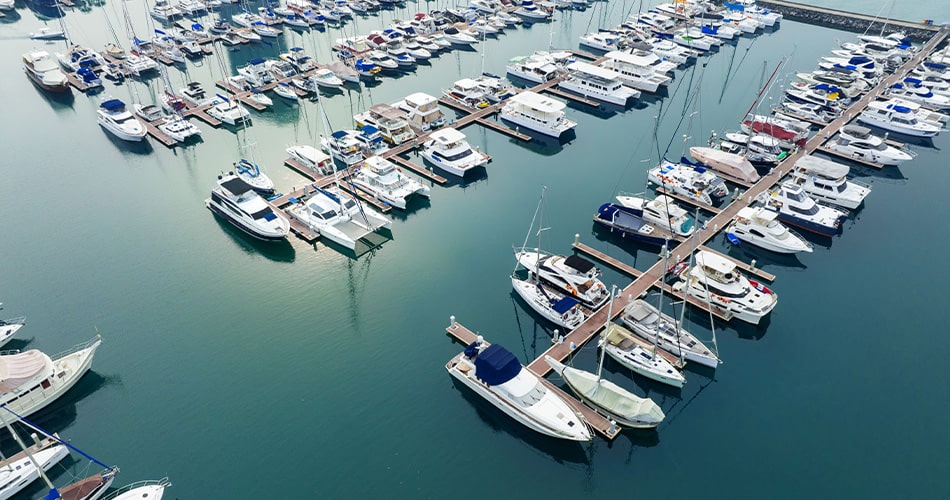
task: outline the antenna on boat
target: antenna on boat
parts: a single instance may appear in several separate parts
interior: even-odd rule
[[[522,246],[522,252],[527,246],[527,242],[531,235],[531,232],[534,226],[534,222],[538,219],[542,209],[545,191],[547,186],[543,184],[540,198],[533,217]],[[540,234],[541,230],[539,221],[538,242],[538,248],[536,249],[540,259]],[[516,259],[515,269],[512,274],[517,270],[519,264]]]
[[[668,268],[667,261],[669,254],[669,241],[667,238],[661,248],[663,259],[663,272],[660,279],[660,291],[657,309],[659,317],[662,318],[662,312],[664,293],[666,283],[665,282],[666,273]],[[653,349],[652,354],[654,360],[656,358],[658,339],[659,341],[659,334],[660,322],[659,319],[654,323],[655,329],[653,341]],[[675,325],[673,326],[677,328],[677,346],[680,352],[681,360],[683,357],[683,349],[679,341],[679,327]]]

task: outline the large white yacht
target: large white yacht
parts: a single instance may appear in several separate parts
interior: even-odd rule
[[[358,127],[362,127],[365,125],[372,125],[378,129],[386,141],[394,145],[398,145],[410,140],[415,137],[415,133],[411,129],[408,123],[404,117],[405,113],[394,107],[388,104],[377,104],[370,107],[370,109],[361,113],[354,115],[354,119]]]
[[[250,114],[244,107],[235,100],[218,95],[217,97],[212,99],[212,105],[207,110],[207,114],[229,125],[236,125],[245,121],[249,118]]]
[[[566,331],[570,331],[581,325],[586,318],[577,300],[570,296],[544,286],[530,271],[527,279],[521,279],[515,275],[511,276],[512,287],[521,298],[536,312],[543,317]]]
[[[46,51],[32,51],[23,54],[22,59],[24,66],[24,70],[28,77],[38,86],[47,91],[61,93],[69,90],[69,83],[67,78],[59,68],[57,64]]]
[[[538,377],[526,369],[512,353],[498,344],[488,344],[480,339],[466,347],[464,351],[450,360],[445,366],[449,374],[518,422],[539,433],[557,438],[575,441],[592,441],[592,433],[582,418],[575,413],[570,406],[541,382]]]
[[[216,187],[211,191],[211,197],[205,200],[206,206],[214,213],[221,216],[246,233],[256,238],[264,240],[280,240],[285,238],[289,231],[289,223],[287,219],[275,212],[253,188],[236,174],[232,173],[225,175],[219,176]]]
[[[689,237],[695,230],[694,220],[690,218],[688,212],[677,204],[673,198],[665,195],[659,195],[651,200],[636,196],[622,194],[615,197],[622,206],[631,209],[645,221],[667,231],[682,237]]]
[[[660,86],[667,86],[671,80],[669,76],[656,72],[654,64],[660,59],[654,54],[641,52],[633,53],[614,51],[606,54],[607,59],[600,65],[619,74],[622,82],[628,86],[640,90],[653,93],[657,92]]]
[[[640,92],[624,85],[619,74],[614,71],[583,62],[574,62],[567,66],[567,75],[558,83],[558,87],[592,98],[621,106],[626,106],[629,100],[639,98]]]
[[[804,191],[816,199],[829,202],[835,205],[850,209],[855,209],[860,206],[871,191],[870,186],[846,179],[851,169],[847,166],[825,159],[813,156],[803,156],[795,162],[794,167],[790,173],[793,180],[803,187]]]
[[[288,210],[288,214],[329,240],[353,251],[357,241],[381,229],[390,229],[393,222],[370,207],[358,204],[354,198],[337,187],[332,186],[325,189],[317,188],[306,198]]]
[[[629,330],[612,322],[607,328],[606,338],[599,343],[601,348],[605,349],[605,353],[625,367],[642,376],[675,387],[682,387],[686,382],[684,374],[660,354],[655,352],[653,343],[645,340],[635,335]]]
[[[411,177],[407,175],[392,162],[380,156],[367,157],[362,166],[351,180],[358,188],[398,209],[406,209],[408,197],[415,195],[428,198],[430,194],[430,189]]]
[[[308,169],[317,175],[328,175],[333,173],[333,160],[331,156],[312,146],[308,145],[295,145],[285,149],[291,158],[304,167]]]
[[[100,125],[110,133],[122,140],[136,142],[142,141],[147,134],[146,128],[135,118],[131,112],[127,110],[125,103],[118,99],[108,99],[100,104],[97,114],[97,120]]]
[[[572,129],[576,126],[576,122],[570,120],[565,117],[564,109],[566,105],[561,101],[529,91],[524,91],[508,99],[501,112],[501,118],[522,127],[550,136],[559,137],[565,132]]]
[[[451,88],[442,90],[443,95],[447,98],[461,105],[472,108],[478,109],[482,109],[490,105],[488,96],[484,89],[480,87],[474,79],[468,78],[464,78],[454,82]]]
[[[911,136],[924,137],[934,137],[941,131],[941,127],[934,123],[921,119],[918,104],[905,101],[892,101],[873,101],[858,115],[857,120],[887,130]]]
[[[824,147],[855,159],[876,163],[886,166],[896,166],[916,156],[911,152],[890,145],[880,137],[873,135],[870,129],[857,125],[847,125],[839,130],[839,134],[826,143]]]
[[[772,190],[761,193],[758,199],[771,209],[778,211],[780,220],[785,223],[821,235],[831,237],[838,233],[842,224],[847,218],[847,214],[832,207],[817,204],[804,190],[801,186],[790,180],[782,183]]]
[[[695,255],[696,265],[680,274],[681,280],[673,288],[682,290],[692,296],[709,303],[717,308],[731,312],[735,318],[756,325],[773,310],[778,300],[777,294],[760,283],[748,279],[739,272],[735,263],[717,254],[701,250]]]
[[[599,278],[601,271],[591,262],[579,256],[574,255],[566,256],[541,253],[536,250],[522,249],[515,253],[516,259],[521,266],[536,273],[542,281],[573,297],[592,310],[599,308],[609,299],[609,292]]]
[[[453,128],[447,127],[438,130],[429,135],[429,139],[423,144],[421,155],[427,160],[442,169],[456,176],[464,177],[467,172],[488,162],[489,158],[486,154],[474,151],[466,140],[463,133]]]
[[[438,99],[428,94],[421,92],[417,92],[407,96],[404,100],[394,103],[393,106],[398,108],[405,112],[407,121],[412,128],[423,131],[435,130],[445,125],[445,117],[438,105]]]
[[[507,73],[527,81],[535,83],[544,83],[559,76],[559,69],[554,60],[550,57],[544,54],[533,54],[529,56],[520,56],[510,59],[506,67]]]
[[[621,317],[625,325],[631,329],[634,333],[677,357],[706,366],[717,367],[721,362],[717,355],[709,349],[698,339],[681,326],[677,328],[678,322],[641,298],[637,299],[626,306]]]
[[[35,349],[13,354],[0,355],[0,373],[4,374],[2,385],[4,391],[0,396],[0,404],[21,417],[27,417],[45,407],[68,391],[90,368],[95,353],[101,342],[101,338],[97,337],[51,359],[47,354]]]
[[[763,207],[742,207],[736,217],[725,230],[727,236],[731,234],[740,240],[773,252],[789,254],[802,252],[811,253],[813,249],[812,245],[778,221],[778,213]]]
[[[659,187],[703,204],[712,205],[715,198],[719,199],[727,195],[728,191],[723,180],[719,177],[703,168],[665,161],[658,166],[648,171],[648,180]]]

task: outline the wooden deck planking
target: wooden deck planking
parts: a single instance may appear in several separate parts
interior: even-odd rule
[[[583,104],[594,107],[600,106],[600,103],[596,101],[590,100],[582,96],[573,94],[555,87],[548,87],[543,91],[551,93],[563,98],[571,100]]]
[[[482,118],[473,121],[481,125],[501,133],[505,134],[523,141],[529,141],[532,139],[529,135],[521,133],[520,131],[508,127],[496,122],[487,120]]]
[[[626,274],[635,278],[639,278],[643,273],[639,270],[619,260],[597,250],[585,244],[578,241],[575,241],[572,246],[578,251],[588,255]]]
[[[176,140],[173,139],[159,129],[156,124],[161,123],[161,119],[155,122],[147,122],[140,118],[137,119],[144,125],[149,135],[167,147],[173,147],[178,144]]]
[[[538,376],[547,389],[555,393],[573,408],[576,412],[580,413],[584,420],[596,431],[606,438],[611,440],[617,436],[620,431],[620,427],[614,424],[609,420],[581,402],[571,395],[565,392],[542,376]],[[476,341],[477,335],[469,330],[461,324],[455,322],[446,328],[446,332],[457,340],[466,345]]]
[[[183,111],[182,116],[187,117],[194,116],[210,125],[214,127],[218,127],[222,125],[221,121],[209,115],[206,111],[212,105],[206,104],[199,107],[191,107],[190,105],[186,105],[185,111]]]

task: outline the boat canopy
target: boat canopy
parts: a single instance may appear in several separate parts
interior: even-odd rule
[[[839,179],[844,177],[849,173],[850,169],[847,165],[840,164],[826,159],[812,156],[804,156],[797,160],[795,164],[796,168],[802,169],[810,174],[829,179]]]
[[[508,99],[510,102],[525,106],[542,113],[554,113],[561,112],[566,106],[563,102],[546,97],[530,91],[524,91]]]
[[[253,187],[237,176],[220,183],[221,187],[228,191],[234,195],[239,196],[249,191],[253,191]]]
[[[32,349],[22,353],[0,356],[0,392],[10,392],[22,385],[51,366],[51,360],[47,355],[36,349]]]
[[[569,311],[577,305],[578,305],[578,301],[570,297],[566,296],[552,304],[552,309],[559,314],[563,314]]]
[[[447,145],[456,143],[466,139],[466,136],[461,132],[456,129],[450,127],[446,127],[434,132],[430,137],[436,142],[444,146]]]
[[[700,265],[708,268],[724,275],[733,271],[737,267],[732,261],[713,253],[701,250],[696,255],[696,262]]]
[[[575,255],[570,255],[564,259],[564,264],[574,269],[580,273],[585,274],[595,268],[595,265],[591,262],[579,256]]]
[[[330,135],[335,139],[340,139],[346,137],[348,134],[348,132],[344,130],[339,130],[334,132]]]
[[[516,377],[520,373],[522,366],[519,360],[508,350],[498,344],[492,344],[479,353],[474,362],[476,369],[476,376],[490,386],[499,385],[509,381]]]
[[[619,51],[613,51],[606,54],[607,58],[635,66],[646,67],[650,66],[659,58],[654,54],[650,53],[644,54],[635,54]]]
[[[101,103],[100,107],[109,111],[113,112],[123,110],[125,107],[125,103],[118,99],[110,99]]]
[[[866,139],[870,137],[872,131],[869,128],[857,125],[847,125],[842,128],[842,132],[855,137],[862,139]]]

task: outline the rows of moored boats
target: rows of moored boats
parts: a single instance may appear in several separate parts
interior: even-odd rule
[[[75,447],[67,444],[57,435],[40,428],[28,421],[33,415],[50,406],[71,389],[90,369],[94,355],[102,341],[98,336],[65,352],[50,356],[36,349],[24,351],[3,351],[0,355],[0,372],[2,376],[3,391],[0,395],[0,424],[8,430],[22,447],[20,452],[0,460],[0,498],[10,498],[41,477],[47,484],[51,484],[44,473],[66,458]],[[141,482],[110,492],[109,489],[120,469],[92,459],[97,464],[103,466],[103,470],[58,489],[54,488],[46,498],[65,498],[81,500],[94,500],[100,498],[128,500],[135,498],[147,498],[160,499],[164,490],[170,483],[166,480]],[[26,323],[26,317],[0,319],[0,347],[5,346]],[[10,424],[16,421],[45,437],[39,440],[34,433],[34,445],[26,446]],[[84,457],[91,458],[88,454],[83,453]]]
[[[829,118],[840,116],[850,102],[878,85],[883,74],[895,74],[917,51],[900,33],[888,36],[861,36],[858,43],[841,43],[847,53],[836,51],[835,59],[823,59],[833,66],[805,75],[786,92],[790,100],[776,108],[771,115],[750,115],[742,124],[743,132],[727,133],[721,141],[712,140],[710,146],[689,148],[694,160],[665,161],[650,171],[649,179],[665,193],[655,197],[622,194],[596,212],[595,222],[643,243],[662,246],[664,258],[670,240],[681,240],[695,232],[696,221],[675,202],[677,198],[699,207],[721,203],[729,191],[727,181],[739,189],[759,180],[762,167],[770,169],[807,141],[812,126],[829,122],[813,114],[807,122],[794,118],[805,109],[791,104],[811,103],[826,108]],[[663,313],[663,289],[655,306],[646,299],[631,300],[620,315],[623,325],[612,323],[610,310],[600,338],[601,362],[596,374],[562,364],[549,356],[544,359],[584,403],[623,427],[654,428],[665,418],[661,407],[603,378],[601,365],[606,354],[637,375],[677,388],[686,383],[684,364],[693,363],[714,368],[720,363],[714,336],[711,348],[683,328],[683,320]],[[871,189],[849,177],[849,166],[817,156],[804,154],[794,163],[785,180],[739,211],[724,231],[733,244],[744,242],[777,253],[812,252],[811,243],[785,226],[790,224],[821,237],[836,235],[849,210],[860,209]],[[508,351],[479,337],[445,365],[450,374],[519,422],[542,434],[575,441],[589,441],[593,436],[582,415],[558,397]],[[585,323],[598,308],[615,305],[594,264],[578,256],[548,255],[539,248],[516,250],[516,260],[523,272],[511,276],[515,291],[531,309],[556,327],[569,331]],[[690,253],[689,260],[667,265],[662,284],[673,278],[672,290],[730,318],[758,325],[778,303],[777,293],[741,272],[737,261],[706,249]],[[909,137],[931,137],[944,128],[943,99],[936,99],[950,82],[950,49],[943,49],[902,76],[902,83],[888,87],[857,116],[857,120],[874,128]],[[878,167],[899,165],[914,155],[866,126],[846,125],[824,145],[828,150]],[[773,157],[763,165],[752,162],[749,149],[753,143],[774,147]],[[829,75],[848,85],[848,90],[810,79]],[[907,100],[906,89],[925,84],[928,90],[915,92],[921,99]],[[734,150],[726,141],[745,146]]]

